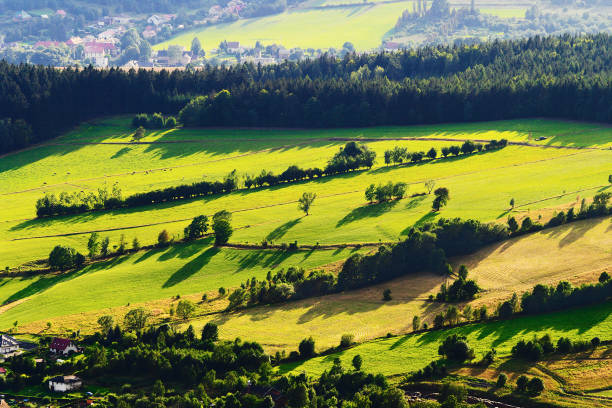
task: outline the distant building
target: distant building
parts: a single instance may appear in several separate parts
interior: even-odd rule
[[[236,42],[232,41],[233,42],[227,42],[227,52],[230,53],[238,53],[241,51],[240,42]]]
[[[29,20],[33,17],[25,11],[23,10],[22,10],[16,14],[14,18],[16,20],[23,20],[21,21]]]
[[[291,54],[290,50],[286,49],[279,49],[278,52],[278,58],[281,60],[285,60],[289,58]]]
[[[39,41],[34,44],[34,48],[45,48],[58,47],[64,44],[62,42],[54,41]]]
[[[58,376],[54,377],[49,380],[49,389],[54,392],[64,392],[71,391],[79,389],[82,385],[82,381],[79,377],[72,375],[68,376]]]
[[[8,356],[12,355],[20,350],[19,342],[11,336],[4,334],[0,335],[0,355],[4,356]]]
[[[56,11],[56,15],[62,17],[62,18],[66,17],[67,14],[65,10],[61,9],[59,9]]]
[[[67,355],[74,352],[78,352],[79,348],[71,340],[63,338],[54,338],[50,346],[49,347],[49,351],[55,354],[60,354]]]

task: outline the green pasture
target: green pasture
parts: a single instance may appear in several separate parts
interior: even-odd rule
[[[254,46],[258,40],[266,45],[277,44],[290,48],[298,47],[319,49],[341,48],[345,42],[352,42],[357,50],[366,50],[379,47],[385,34],[392,29],[402,12],[407,9],[412,9],[412,1],[383,4],[368,4],[356,7],[321,9],[295,9],[280,14],[250,19],[243,19],[230,23],[217,24],[185,33],[156,45],[154,49],[163,49],[170,45],[182,45],[189,48],[193,38],[198,37],[207,51],[217,47],[223,41],[238,41],[245,46]]]
[[[55,244],[62,243],[84,251],[89,231],[105,231],[115,245],[123,233],[130,242],[136,236],[142,245],[153,245],[160,230],[165,229],[178,237],[190,218],[200,214],[211,214],[222,209],[233,211],[235,230],[232,242],[260,242],[264,239],[278,243],[297,240],[301,244],[394,241],[401,237],[411,225],[432,219],[430,196],[411,197],[387,204],[367,205],[362,194],[368,184],[402,181],[410,184],[408,195],[424,192],[423,182],[430,178],[451,190],[451,201],[440,215],[447,217],[477,218],[486,221],[505,220],[510,198],[514,198],[520,211],[535,210],[575,201],[593,195],[606,185],[612,151],[603,150],[547,149],[528,146],[509,146],[503,150],[415,165],[388,167],[381,163],[384,150],[399,144],[414,152],[461,142],[428,140],[366,142],[378,155],[378,165],[371,170],[276,187],[236,192],[226,195],[123,210],[92,213],[38,220],[33,219],[35,201],[47,191],[92,190],[118,182],[126,194],[206,179],[218,180],[235,168],[239,175],[257,174],[264,168],[278,173],[293,163],[304,167],[323,166],[344,142],[329,140],[335,137],[388,138],[413,137],[485,140],[504,137],[518,142],[546,135],[548,139],[538,143],[573,144],[603,146],[612,136],[603,136],[607,130],[596,125],[539,120],[419,127],[305,131],[179,130],[151,133],[144,140],[175,142],[162,144],[69,144],[91,142],[100,143],[127,142],[131,131],[123,119],[93,125],[84,125],[52,144],[5,157],[0,164],[0,183],[3,205],[0,215],[0,267],[17,265],[30,260],[44,258]],[[311,216],[303,217],[294,203],[303,191],[312,191],[318,194]]]
[[[293,266],[301,266],[307,269],[346,258],[352,253],[352,249],[289,252],[272,250],[260,251],[221,249],[210,246],[212,240],[207,239],[188,244],[181,244],[167,248],[144,251],[91,265],[79,271],[61,274],[29,277],[7,278],[0,280],[0,303],[18,302],[0,314],[0,327],[7,328],[15,321],[24,323],[107,308],[171,297],[176,295],[215,291],[220,287],[235,287],[250,277],[264,278],[268,271]]]
[[[302,362],[292,363],[281,366],[281,372],[306,373],[310,375],[318,375],[331,367],[334,359],[338,356],[345,367],[350,367],[352,358],[358,354],[364,359],[363,371],[391,375],[412,372],[425,366],[431,361],[438,358],[437,349],[441,342],[448,336],[455,333],[466,336],[470,346],[474,348],[478,358],[492,348],[496,349],[498,356],[508,355],[513,345],[521,339],[529,339],[549,332],[555,342],[560,337],[568,337],[574,340],[589,340],[594,337],[609,341],[612,331],[612,302],[584,308],[568,310],[550,314],[516,318],[512,320],[480,324],[473,324],[453,329],[434,331],[421,334],[384,338],[360,344],[348,350],[315,358]],[[311,333],[316,342],[316,333]]]

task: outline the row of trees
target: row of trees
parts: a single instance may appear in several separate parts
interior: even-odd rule
[[[5,153],[27,144],[47,140],[76,124],[93,117],[136,112],[174,114],[183,108],[180,118],[186,126],[266,126],[299,127],[389,125],[507,119],[523,117],[552,117],[572,119],[606,121],[612,120],[612,112],[606,102],[611,94],[612,38],[606,34],[580,36],[538,37],[522,40],[490,42],[474,46],[448,46],[428,47],[406,52],[360,55],[350,54],[342,59],[326,56],[320,58],[265,67],[248,64],[226,67],[208,67],[197,71],[183,70],[169,71],[138,70],[56,69],[43,66],[0,64],[0,120],[23,121],[33,131],[16,140],[13,136],[0,141]],[[369,79],[352,80],[351,75],[363,68],[382,73]]]
[[[579,340],[573,341],[566,337],[560,337],[555,345],[552,340],[552,338],[548,333],[540,337],[529,341],[521,340],[512,347],[512,357],[533,361],[539,361],[545,356],[553,353],[564,354],[588,350],[599,346],[601,342],[599,338],[595,337],[588,341]]]
[[[573,207],[565,211],[556,212],[551,219],[543,225],[537,221],[533,221],[530,217],[526,217],[522,220],[520,225],[514,216],[508,217],[507,224],[512,236],[516,236],[532,232],[536,232],[546,228],[551,228],[571,222],[596,217],[604,216],[612,213],[612,207],[607,207],[612,197],[612,193],[608,192],[602,192],[595,195],[591,204],[587,204],[586,199],[583,199],[578,210]],[[514,199],[511,199],[511,206],[514,206]]]
[[[404,147],[395,146],[393,149],[386,150],[384,154],[384,160],[387,165],[392,163],[397,164],[405,162],[403,161],[417,163],[425,159],[433,160],[438,157],[438,151],[433,147],[426,152],[410,152]],[[501,139],[500,141],[492,140],[485,144],[478,143],[468,140],[464,142],[461,146],[446,146],[442,147],[440,153],[445,158],[451,155],[456,157],[462,154],[471,154],[476,151],[480,152],[484,150],[488,151],[498,149],[505,147],[508,143],[506,139]]]
[[[197,182],[190,185],[180,185],[142,193],[138,193],[122,198],[120,188],[115,184],[111,193],[104,189],[99,189],[98,194],[92,193],[86,194],[82,192],[69,193],[63,192],[57,197],[52,193],[46,193],[36,204],[37,217],[41,218],[50,216],[75,214],[97,210],[105,210],[121,208],[128,208],[194,198],[230,192],[237,188],[237,182],[234,175],[230,175],[223,182],[217,181],[212,182],[206,181]]]
[[[170,129],[176,127],[177,123],[175,116],[165,116],[160,113],[149,114],[143,113],[135,116],[132,120],[132,126],[136,128],[142,127],[146,129]]]
[[[228,193],[237,189],[239,180],[234,169],[222,182],[218,181],[213,182],[205,181],[198,182],[187,185],[179,185],[142,193],[137,193],[123,198],[119,187],[116,182],[110,191],[105,187],[98,189],[98,193],[70,192],[63,192],[58,196],[52,193],[47,193],[36,202],[36,212],[38,218],[60,215],[71,215],[96,210],[103,210],[135,207],[200,197],[217,194]],[[256,177],[246,176],[244,182],[246,188],[277,185],[281,183],[289,183],[326,175],[333,175],[373,166],[375,159],[375,152],[370,151],[366,146],[349,141],[343,148],[330,159],[324,170],[317,168],[304,170],[295,165],[291,166],[282,173],[278,175],[262,170],[261,174]]]
[[[221,245],[226,244],[233,233],[233,229],[231,225],[232,214],[225,209],[214,214],[212,218],[212,228],[215,238],[215,245]],[[207,232],[209,228],[209,221],[207,216],[202,215],[194,218],[190,224],[184,229],[184,236],[186,241],[194,240],[204,236]]]

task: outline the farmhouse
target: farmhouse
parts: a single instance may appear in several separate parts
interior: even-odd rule
[[[68,376],[58,376],[54,377],[49,380],[49,390],[56,392],[65,392],[79,389],[82,385],[82,381],[79,377],[72,375]]]
[[[67,355],[74,352],[78,352],[79,349],[71,340],[63,338],[54,338],[49,348],[50,352],[56,354],[60,354]]]
[[[13,337],[3,334],[0,337],[0,355],[4,356],[8,356],[13,354],[19,351],[20,347],[18,342]]]

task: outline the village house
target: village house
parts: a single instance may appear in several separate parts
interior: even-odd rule
[[[67,14],[65,10],[61,9],[59,9],[56,11],[56,15],[62,18],[66,17]]]
[[[52,342],[49,347],[49,352],[56,354],[60,354],[67,355],[74,352],[79,352],[79,349],[74,342],[68,339],[62,338],[54,338]]]
[[[227,42],[227,52],[235,54],[236,53],[240,53],[241,51],[240,42],[236,42],[232,41],[233,42]]]
[[[0,337],[0,354],[4,357],[11,356],[20,351],[20,347],[18,341],[11,336],[5,334],[1,334]]]
[[[64,392],[71,391],[79,389],[82,385],[82,381],[79,377],[72,375],[68,376],[58,376],[54,377],[49,380],[49,389],[54,392]]]

